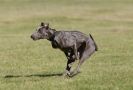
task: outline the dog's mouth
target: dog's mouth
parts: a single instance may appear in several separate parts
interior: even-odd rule
[[[32,38],[35,42],[37,39],[31,35],[31,40]]]

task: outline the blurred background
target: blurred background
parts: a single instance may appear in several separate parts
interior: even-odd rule
[[[0,0],[0,89],[3,90],[51,90],[113,90],[132,90],[133,88],[133,40],[133,0]],[[42,21],[45,22],[49,22],[51,28],[55,28],[57,30],[77,30],[87,34],[91,33],[93,36],[99,48],[99,51],[95,53],[92,57],[85,62],[82,67],[82,73],[70,79],[64,79],[58,76],[56,76],[64,71],[67,61],[64,54],[60,50],[56,50],[52,48],[50,43],[46,40],[34,41],[30,39],[30,35],[35,31]]]

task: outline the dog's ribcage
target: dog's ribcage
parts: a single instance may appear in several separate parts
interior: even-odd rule
[[[86,41],[88,39],[87,35],[84,34],[80,32],[76,31],[60,31],[62,32],[57,32],[55,35],[54,41],[55,40],[58,44],[58,46],[59,44],[61,48],[66,48],[74,46],[74,44],[77,44],[77,47],[80,46],[81,43]]]

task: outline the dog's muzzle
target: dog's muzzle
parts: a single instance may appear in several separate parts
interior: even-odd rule
[[[36,40],[34,36],[32,34],[31,37],[33,40]]]

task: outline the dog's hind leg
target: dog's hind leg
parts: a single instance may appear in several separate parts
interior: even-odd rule
[[[84,61],[92,55],[95,51],[95,46],[93,44],[90,44],[86,45],[86,46],[85,50],[84,50],[82,55],[79,61],[78,65],[73,73],[73,75],[75,75],[80,72],[80,68]]]

